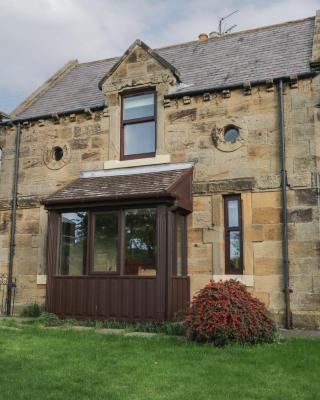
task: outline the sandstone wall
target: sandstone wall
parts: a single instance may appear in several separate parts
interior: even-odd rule
[[[40,203],[41,198],[55,191],[79,176],[80,171],[108,168],[108,162],[119,160],[119,147],[120,89],[148,84],[157,87],[158,143],[157,155],[168,155],[172,162],[194,161],[194,212],[189,217],[189,270],[192,294],[212,278],[224,280],[223,195],[241,193],[243,205],[244,251],[244,276],[239,278],[257,295],[280,320],[283,313],[282,241],[278,113],[278,97],[275,85],[264,85],[247,90],[235,90],[168,101],[163,98],[175,81],[167,70],[165,75],[159,65],[141,50],[136,50],[136,55],[128,58],[115,75],[106,81],[102,89],[109,103],[109,108],[100,112],[63,117],[58,124],[51,120],[33,122],[22,126],[18,193],[17,242],[13,273],[17,281],[17,306],[30,301],[43,301],[45,290],[41,276],[45,275],[46,237],[47,215]],[[320,325],[320,298],[319,191],[317,184],[320,157],[320,111],[318,107],[320,87],[319,77],[285,84],[285,112],[288,184],[290,279],[294,325],[315,326]],[[12,127],[0,131],[0,145],[4,150],[0,179],[0,272],[7,272],[10,223],[10,202],[11,198],[15,132]],[[230,124],[239,126],[241,137],[233,147],[224,142],[222,134],[224,127]],[[64,156],[61,162],[54,162],[52,150],[56,145],[63,148]]]
[[[74,115],[65,118],[61,118],[58,124],[48,120],[26,124],[22,126],[21,137],[19,178],[18,185],[18,204],[16,234],[16,245],[13,274],[17,284],[16,299],[17,312],[25,303],[33,301],[44,302],[45,294],[46,255],[47,237],[47,213],[41,205],[41,199],[52,193],[78,177],[82,170],[102,169],[108,151],[109,129],[109,119],[99,112],[90,117],[86,115]],[[6,273],[8,269],[8,262],[11,212],[10,211],[14,162],[15,136],[15,127],[0,131],[0,145],[4,150],[1,166],[0,185],[0,273]],[[53,150],[56,145],[64,149],[64,158],[59,162],[54,161]]]

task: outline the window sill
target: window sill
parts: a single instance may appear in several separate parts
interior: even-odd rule
[[[234,279],[242,283],[246,286],[249,287],[253,287],[254,285],[254,275],[233,275],[225,274],[223,275],[213,275],[213,280],[217,281],[221,280],[223,281],[227,280]]]
[[[155,157],[143,158],[127,160],[120,161],[118,160],[113,160],[105,161],[104,164],[104,169],[109,169],[122,168],[138,166],[151,165],[170,163],[170,154],[162,154],[160,155],[156,155]]]
[[[46,285],[47,281],[47,275],[39,275],[38,273],[37,278],[36,282],[37,284],[38,285]]]

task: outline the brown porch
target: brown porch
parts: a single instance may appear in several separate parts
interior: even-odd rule
[[[48,253],[47,310],[61,316],[85,319],[149,320],[161,321],[171,319],[178,313],[184,310],[189,302],[190,288],[187,270],[187,216],[192,210],[192,166],[188,164],[177,164],[129,170],[117,175],[117,171],[87,174],[44,200],[44,204],[49,211]]]

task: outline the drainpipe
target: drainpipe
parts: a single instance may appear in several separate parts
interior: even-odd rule
[[[287,206],[287,179],[286,160],[285,137],[284,107],[283,88],[283,82],[281,79],[278,86],[279,108],[279,119],[280,139],[280,143],[281,185],[282,217],[282,225],[283,227],[282,231],[283,239],[282,237],[283,253],[283,269],[284,285],[285,307],[285,325],[286,329],[292,329],[292,316],[290,304],[290,295],[291,291],[289,285],[289,266],[288,243],[288,229]]]
[[[10,241],[9,254],[8,277],[8,283],[6,303],[6,313],[9,317],[11,313],[12,293],[12,289],[16,286],[13,282],[13,264],[15,249],[15,238],[16,224],[17,202],[17,189],[18,183],[19,161],[19,150],[20,146],[21,126],[19,122],[16,126],[15,156],[14,167],[13,183],[12,192],[12,207],[11,218]]]

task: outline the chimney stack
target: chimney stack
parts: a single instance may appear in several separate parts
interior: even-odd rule
[[[200,33],[198,37],[199,41],[206,41],[208,39],[208,35],[205,33]]]

